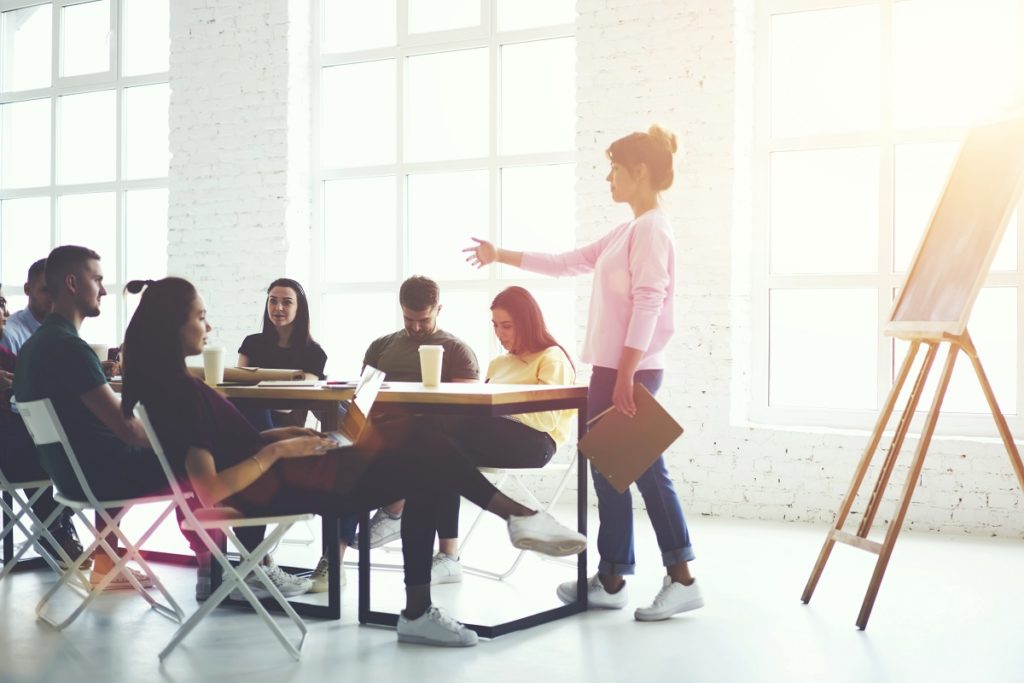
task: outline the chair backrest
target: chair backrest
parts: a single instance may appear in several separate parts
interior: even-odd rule
[[[24,402],[16,402],[19,412],[34,443],[38,447],[59,443],[62,447],[88,503],[94,507],[100,507],[98,501],[87,480],[50,399],[41,399],[36,401]],[[56,489],[57,483],[53,482]]]

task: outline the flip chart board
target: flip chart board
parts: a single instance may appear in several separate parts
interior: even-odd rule
[[[898,337],[939,337],[945,334],[959,335],[964,332],[971,311],[1024,185],[1024,117],[995,122],[975,128],[966,137],[945,189],[936,206],[929,227],[925,232],[891,312],[885,333]]]

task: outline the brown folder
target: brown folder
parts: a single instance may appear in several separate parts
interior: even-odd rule
[[[637,406],[637,413],[632,419],[612,407],[590,420],[588,430],[579,443],[579,449],[619,493],[625,492],[683,432],[682,428],[641,383],[634,383],[634,399]]]

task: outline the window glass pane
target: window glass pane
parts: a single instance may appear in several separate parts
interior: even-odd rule
[[[894,268],[898,273],[906,271],[932,216],[936,204],[944,189],[959,150],[959,143],[927,143],[895,145],[894,248]],[[992,270],[1015,270],[1017,237],[1015,216],[1010,222],[992,265]]]
[[[15,91],[49,87],[51,83],[52,6],[48,3],[0,13],[0,25],[2,29],[0,36],[0,88],[5,91]]]
[[[390,292],[328,294],[323,296],[319,320],[314,320],[313,332],[318,341],[329,352],[326,373],[333,379],[353,379],[359,377],[365,352],[370,343],[378,337],[394,332],[401,327],[398,318],[398,290]]]
[[[109,0],[98,0],[63,7],[61,14],[62,24],[61,75],[66,77],[101,72],[110,71],[110,9]]]
[[[168,198],[168,190],[164,189],[129,191],[125,193],[126,255],[126,280],[137,279],[157,279],[167,276],[168,240],[167,234]]]
[[[395,0],[376,0],[369,2],[362,0],[323,0],[323,11],[321,49],[322,53],[345,52],[392,46],[396,44],[396,13]]]
[[[481,23],[480,12],[481,5],[480,0],[408,0],[408,30],[410,34],[448,30],[473,26],[477,26]]]
[[[109,292],[108,295],[102,298],[100,305],[101,314],[97,317],[85,318],[79,331],[80,337],[88,343],[105,344],[109,346],[116,346],[120,344],[120,336],[117,329],[117,310],[119,297]],[[105,274],[110,264],[103,264],[105,280],[113,280]]]
[[[123,0],[122,11],[122,42],[121,47],[123,67],[123,74],[127,76],[168,71],[170,46],[169,29],[169,0]]]
[[[489,113],[488,63],[487,48],[433,54],[409,58],[407,64],[407,84],[405,119],[405,153],[407,161],[423,161],[482,157],[488,155]]]
[[[1018,67],[1024,62],[1024,42],[1020,38],[1021,27],[1024,23],[1024,6],[1017,0],[904,0],[893,5],[894,119],[898,127],[960,125],[976,123],[998,112],[1000,108],[1010,103],[1024,83],[1024,71]]]
[[[504,168],[501,172],[501,213],[500,244],[507,249],[559,253],[573,248],[575,240],[575,168],[573,164],[562,164],[533,167]],[[502,266],[502,276],[522,279],[543,277],[520,269]]]
[[[878,5],[864,6],[774,15],[771,20],[771,81],[772,133],[776,136],[788,136],[876,129],[879,121],[880,20]]]
[[[0,106],[0,187],[8,188],[36,187],[50,184],[50,99],[39,99],[12,103]]]
[[[112,181],[115,173],[115,91],[101,91],[60,97],[58,103],[59,128],[58,135],[58,183],[65,184]]]
[[[327,68],[322,71],[321,104],[321,166],[332,168],[394,163],[396,159],[396,79],[394,59]]]
[[[877,148],[848,149],[773,153],[771,159],[770,261],[772,273],[827,273],[872,272],[877,270],[879,161]]]
[[[368,282],[391,281],[396,278],[396,180],[393,176],[324,182],[323,198],[323,227],[325,240],[324,259],[324,279],[335,282]],[[358,254],[373,254],[374,258],[363,258]]]
[[[408,179],[408,220],[410,272],[425,275],[436,280],[456,279],[461,280],[484,279],[487,272],[469,266],[461,249],[469,245],[471,235],[487,228],[489,207],[488,171],[466,171],[460,172],[410,175]]]
[[[168,119],[170,90],[168,84],[163,83],[149,86],[126,88],[124,92],[125,104],[125,155],[126,161],[125,176],[130,179],[168,176],[169,152],[169,128]]]
[[[497,0],[497,27],[499,31],[506,31],[524,29],[550,25],[569,24],[575,21],[576,16],[575,0]]]
[[[575,124],[575,39],[567,38],[502,46],[501,51],[501,151],[508,154],[570,150],[574,148]]]
[[[58,198],[58,244],[85,246],[95,251],[100,255],[104,270],[105,279],[112,283],[117,281],[116,214],[115,193],[90,193],[84,194],[65,195]]]
[[[973,309],[968,327],[985,371],[1003,414],[1016,414],[1018,400],[1016,383],[1018,358],[1017,291],[1013,288],[982,288]],[[942,412],[947,413],[968,413],[989,414],[989,408],[969,359],[962,352],[957,358],[950,384],[943,401]],[[933,366],[918,406],[918,412],[927,412],[930,408],[945,359],[946,349],[944,344]],[[896,339],[894,357],[896,369],[901,365],[906,355],[909,343]],[[926,350],[923,346],[918,355],[912,377],[916,375]],[[910,388],[904,390],[905,397]]]
[[[769,404],[774,407],[841,409],[875,409],[877,401],[876,391],[878,323],[877,294],[874,289],[846,290],[774,290],[770,291],[769,374]]]
[[[491,342],[493,337],[490,308],[491,297],[488,292],[481,290],[465,291],[445,289],[442,285],[440,299],[443,308],[438,318],[438,327],[458,337],[468,344],[476,354],[481,374],[486,373],[487,366],[496,348]]]
[[[46,257],[51,248],[50,235],[50,197],[23,198],[0,201],[0,281],[20,292],[21,286],[26,280],[29,266],[38,259]]]

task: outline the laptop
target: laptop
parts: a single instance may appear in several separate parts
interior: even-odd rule
[[[326,433],[326,436],[334,441],[340,447],[348,447],[357,444],[368,423],[368,417],[379,392],[384,382],[385,372],[367,365],[364,369],[355,389],[353,397],[348,403],[346,414],[338,431]]]

